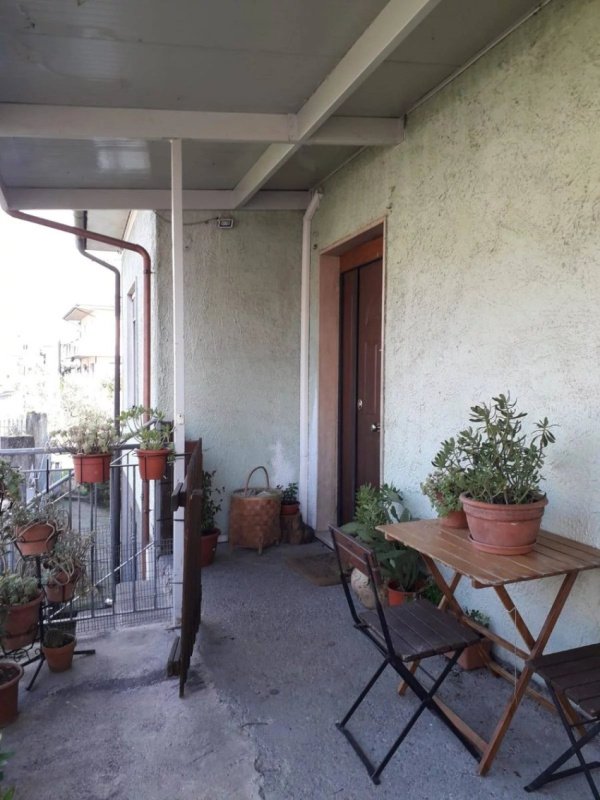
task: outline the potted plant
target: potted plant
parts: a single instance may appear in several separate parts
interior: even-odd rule
[[[207,567],[213,563],[219,536],[221,532],[216,526],[215,517],[221,510],[225,491],[225,487],[214,486],[214,478],[216,470],[203,472],[203,499],[201,524],[200,561],[201,567]]]
[[[164,414],[156,409],[148,408],[141,406],[134,406],[120,415],[120,423],[128,428],[128,438],[137,438],[140,447],[136,451],[140,473],[142,480],[159,480],[164,477],[168,459],[171,453],[171,440],[173,432],[173,426],[164,421]]]
[[[373,550],[378,563],[386,594],[382,599],[392,605],[398,605],[414,597],[421,581],[419,553],[396,542],[388,542],[380,532],[376,530],[377,526],[393,522],[405,522],[411,519],[410,512],[405,507],[399,515],[397,506],[402,504],[402,497],[394,486],[387,484],[376,487],[367,484],[360,487],[356,496],[355,519],[350,523],[343,525],[341,529],[356,536]],[[355,570],[351,577],[351,584],[366,607],[374,607],[373,589],[362,574]]]
[[[49,558],[44,561],[44,589],[48,602],[57,604],[69,602],[74,596],[77,585],[81,594],[81,586],[85,580],[87,572],[87,560],[92,544],[92,536],[84,535],[71,531],[62,534]]]
[[[119,441],[114,422],[110,419],[92,410],[85,410],[79,422],[65,429],[53,432],[51,436],[51,445],[73,454],[74,477],[77,483],[103,483],[109,480],[110,474],[110,463],[112,451]]]
[[[0,663],[0,728],[4,727],[15,721],[18,715],[18,688],[19,682],[23,676],[24,672],[22,667],[13,661],[1,660]],[[2,765],[0,760],[0,770]],[[0,780],[2,775],[0,771]],[[2,796],[0,793],[0,800]]]
[[[461,654],[457,662],[462,669],[469,671],[485,667],[490,657],[491,645],[491,641],[483,638],[480,642],[466,647]],[[465,614],[480,626],[487,629],[490,625],[490,617],[478,610],[465,608]],[[451,659],[454,652],[449,652],[445,655]]]
[[[57,628],[48,628],[45,632],[42,646],[42,650],[51,672],[61,672],[66,671],[71,668],[76,642],[75,636]]]
[[[3,520],[10,512],[14,504],[19,501],[21,494],[21,485],[23,480],[23,476],[20,470],[13,468],[7,460],[0,458],[0,533],[4,527]]]
[[[66,512],[58,507],[55,501],[51,501],[48,496],[38,495],[29,504],[19,503],[14,504],[11,510],[10,516],[13,527],[11,532],[7,532],[22,556],[26,557],[45,554],[51,552],[58,536],[68,526],[68,516]]]
[[[5,573],[0,576],[0,644],[5,651],[13,651],[29,645],[35,641],[38,632],[39,614],[39,608],[42,601],[42,593],[35,578],[22,576],[14,573]]]
[[[540,489],[546,447],[556,441],[547,418],[535,424],[533,433],[528,436],[523,431],[523,420],[528,414],[517,411],[516,401],[511,402],[509,394],[492,398],[490,405],[483,404],[472,407],[470,420],[477,427],[464,430],[457,436],[457,444],[465,474],[465,490],[460,496],[467,518],[471,541],[476,548],[487,552],[510,555],[527,553],[532,550],[538,534],[547,499]]]
[[[435,468],[421,485],[422,492],[427,496],[438,515],[443,526],[451,528],[467,528],[467,523],[460,496],[465,489],[465,474],[461,462],[461,455],[456,446],[456,442],[453,438],[444,442],[432,462]]]
[[[281,484],[276,487],[281,493],[281,516],[295,515],[299,512],[298,489],[298,483],[290,483],[284,488]]]

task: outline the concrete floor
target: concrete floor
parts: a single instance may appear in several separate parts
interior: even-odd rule
[[[109,632],[93,640],[97,656],[78,659],[71,672],[59,676],[43,671],[33,692],[22,692],[20,720],[5,731],[4,747],[15,752],[5,773],[9,783],[17,785],[16,800],[210,800],[326,800],[363,800],[408,797],[412,800],[528,797],[521,787],[566,746],[557,718],[527,699],[522,705],[488,777],[478,778],[474,760],[432,715],[424,714],[385,771],[379,788],[372,785],[352,749],[334,726],[379,662],[375,650],[352,628],[340,586],[316,587],[290,571],[283,562],[286,555],[321,551],[319,544],[297,548],[280,546],[261,555],[239,550],[231,556],[220,550],[216,564],[204,572],[204,621],[185,699],[178,699],[176,682],[163,677],[173,633],[158,625]],[[448,679],[442,696],[484,736],[488,735],[510,693],[509,685],[485,672],[464,673],[457,669]],[[384,752],[415,704],[413,697],[397,698],[397,680],[391,670],[381,680],[352,725],[360,739],[370,743],[374,755]],[[583,780],[577,777],[546,787],[531,797],[580,798],[590,794]]]

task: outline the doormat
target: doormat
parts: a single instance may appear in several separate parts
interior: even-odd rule
[[[336,555],[333,553],[327,553],[315,555],[288,557],[284,561],[292,571],[308,580],[312,583],[319,586],[330,586],[340,583],[339,569]]]

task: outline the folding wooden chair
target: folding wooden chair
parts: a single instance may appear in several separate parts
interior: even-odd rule
[[[585,776],[595,800],[600,800],[600,795],[590,770],[600,767],[600,761],[586,762],[582,750],[600,731],[600,643],[542,656],[532,660],[528,663],[545,681],[571,744],[556,760],[525,787],[526,791],[531,792],[554,780],[581,773]],[[577,705],[585,717],[573,722],[573,716],[564,710],[569,700]],[[568,769],[559,770],[573,755],[579,760],[579,765]],[[574,727],[584,732],[577,739],[574,733]],[[591,726],[585,731],[587,725]]]
[[[436,714],[477,760],[481,754],[434,700],[435,694],[466,647],[479,641],[480,636],[448,613],[440,610],[427,601],[419,600],[383,610],[378,593],[382,584],[378,565],[371,549],[356,539],[330,525],[330,530],[338,560],[342,584],[355,627],[369,639],[385,658],[342,720],[335,725],[345,736],[365,766],[372,781],[377,785],[380,781],[380,775],[415,723],[426,708]],[[418,698],[421,702],[401,732],[379,764],[374,765],[346,725],[388,665],[392,667]],[[348,584],[347,567],[354,567],[368,576],[375,591],[376,610],[358,613]],[[428,690],[405,664],[449,652],[455,652]]]

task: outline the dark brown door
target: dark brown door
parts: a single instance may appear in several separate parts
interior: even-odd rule
[[[377,486],[380,480],[381,378],[382,280],[382,259],[377,259],[342,272],[341,277],[340,403],[338,520],[343,524],[353,518],[356,489],[366,482]]]

